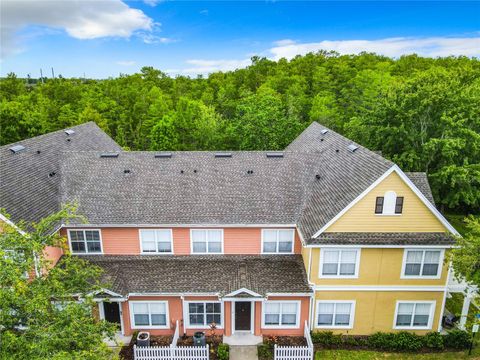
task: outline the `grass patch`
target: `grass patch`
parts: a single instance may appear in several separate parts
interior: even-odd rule
[[[444,352],[423,354],[411,353],[390,353],[373,351],[359,350],[321,350],[316,352],[315,356],[315,360],[371,360],[384,359],[407,360],[411,359],[420,360],[443,360],[480,359],[480,351],[477,349],[468,357],[468,351],[456,352]]]

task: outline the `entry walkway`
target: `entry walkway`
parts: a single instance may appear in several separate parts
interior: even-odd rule
[[[257,346],[230,346],[230,360],[258,360],[257,351]]]

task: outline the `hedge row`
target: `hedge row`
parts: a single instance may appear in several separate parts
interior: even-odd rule
[[[435,332],[430,332],[423,336],[408,332],[388,333],[378,332],[368,336],[350,336],[336,335],[331,332],[312,332],[312,340],[314,344],[329,348],[354,347],[358,347],[367,348],[390,351],[417,351],[421,349],[438,350],[442,350],[446,348],[453,349],[466,349],[470,344],[471,338],[470,334],[465,331],[457,330],[452,330],[445,335]]]

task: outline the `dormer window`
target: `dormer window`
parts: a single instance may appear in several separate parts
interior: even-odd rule
[[[403,210],[404,197],[397,196],[395,192],[391,191],[387,191],[383,197],[377,197],[375,207],[375,214],[390,215],[401,214]]]

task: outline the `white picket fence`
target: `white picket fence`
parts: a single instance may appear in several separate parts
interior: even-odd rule
[[[313,344],[310,333],[309,327],[307,322],[305,320],[304,332],[304,336],[307,342],[307,346],[280,346],[274,345],[274,360],[312,360],[314,355],[314,349]]]
[[[177,319],[176,324],[176,326],[174,334],[170,347],[176,347],[179,337],[179,322]]]
[[[202,347],[185,346],[179,347],[166,346],[162,347],[138,347],[134,344],[134,359],[137,360],[209,360],[209,345],[207,344],[206,346]]]

